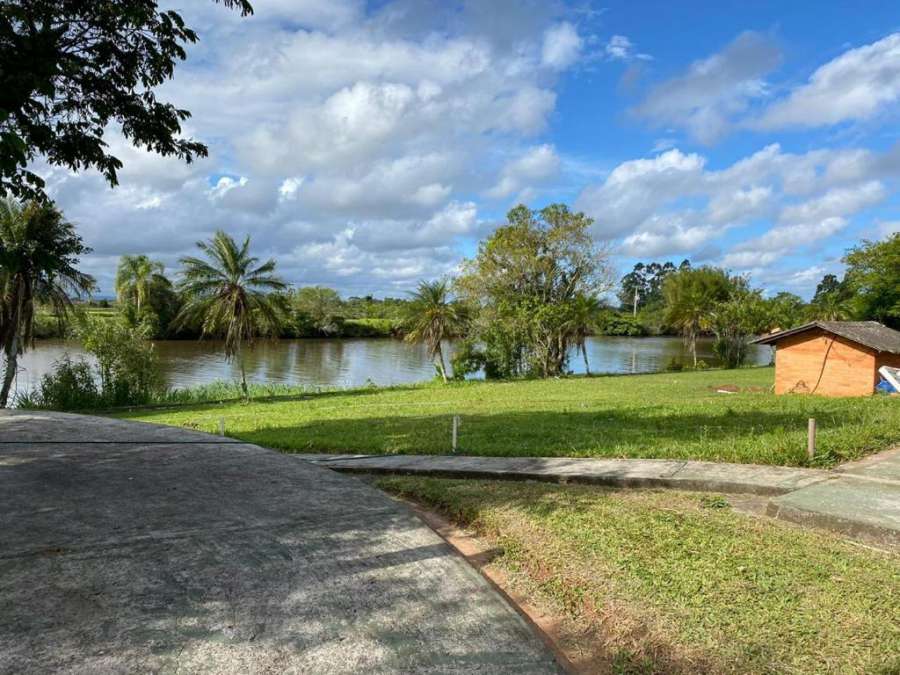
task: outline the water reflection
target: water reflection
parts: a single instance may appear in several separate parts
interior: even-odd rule
[[[358,386],[371,382],[381,385],[401,384],[431,379],[436,374],[423,345],[412,345],[393,339],[303,340],[260,341],[247,358],[248,379],[252,381],[330,387]],[[593,337],[587,343],[591,372],[596,373],[642,373],[662,370],[672,358],[688,361],[682,340],[670,337],[632,338],[626,337]],[[161,341],[156,344],[167,382],[173,387],[183,387],[219,380],[236,380],[239,376],[237,365],[225,363],[220,342],[213,341]],[[67,353],[74,357],[84,355],[78,344],[54,340],[42,341],[22,358],[16,385],[18,391],[30,390],[60,357]],[[711,365],[717,363],[709,339],[698,342],[698,356]],[[752,362],[765,365],[770,359],[770,348],[753,346],[751,353]],[[585,372],[581,354],[571,353],[570,368],[577,373]]]

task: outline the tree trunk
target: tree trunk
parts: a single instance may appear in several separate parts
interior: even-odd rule
[[[438,366],[443,382],[447,384],[448,379],[444,362],[443,354],[442,349],[440,342],[437,342],[435,354],[437,358],[437,362]]]
[[[588,357],[586,349],[586,342],[581,342],[581,349],[585,366],[586,375],[591,375],[590,371]]]
[[[245,365],[243,355],[243,351],[239,349],[238,353],[238,357],[241,375],[241,387],[242,391],[245,401],[249,401],[249,393],[246,378]]]
[[[7,407],[10,390],[17,371],[18,347],[18,335],[12,337],[11,350],[6,355],[6,364],[2,387],[0,390],[0,408],[5,408]]]
[[[696,333],[692,331],[691,336],[691,349],[693,360],[693,365],[695,369],[698,363],[697,354],[697,344],[696,346],[697,338]]]

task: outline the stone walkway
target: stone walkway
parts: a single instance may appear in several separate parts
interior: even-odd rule
[[[302,459],[342,472],[357,473],[426,475],[446,477],[527,480],[604,485],[616,487],[648,487],[760,495],[770,497],[766,511],[770,516],[803,524],[830,529],[846,535],[892,546],[900,545],[900,452],[899,448],[830,471],[798,468],[670,460],[618,460],[596,459],[485,457],[420,455],[387,455],[383,456],[340,454],[297,455]]]
[[[0,422],[0,673],[95,672],[524,673],[558,673],[558,666],[532,630],[489,584],[405,507],[362,482],[256,446],[180,429],[72,415],[3,411]]]

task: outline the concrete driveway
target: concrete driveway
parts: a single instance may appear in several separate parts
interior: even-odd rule
[[[255,446],[184,430],[74,415],[5,411],[0,414],[0,672],[227,672],[244,673],[473,672],[521,674],[559,672],[554,660],[524,622],[489,585],[408,510],[362,482]]]

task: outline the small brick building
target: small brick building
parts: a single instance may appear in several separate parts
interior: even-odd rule
[[[813,393],[828,396],[859,396],[872,394],[879,380],[878,369],[883,366],[900,367],[900,333],[877,322],[817,321],[759,338],[754,343],[775,345],[775,393]]]

